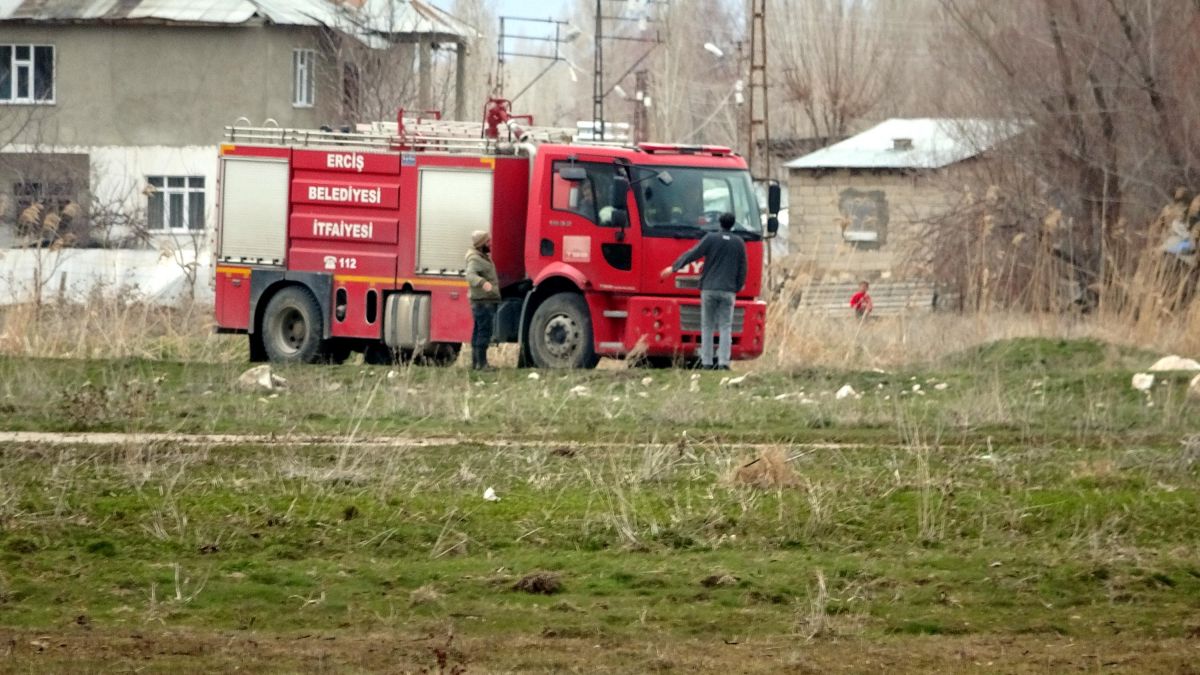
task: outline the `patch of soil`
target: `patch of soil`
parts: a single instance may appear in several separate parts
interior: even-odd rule
[[[563,585],[559,575],[551,572],[535,572],[526,575],[517,581],[513,586],[513,590],[533,594],[552,595],[563,591]]]
[[[714,574],[708,576],[701,580],[701,585],[707,588],[726,587],[736,586],[739,581],[738,577],[728,574]]]

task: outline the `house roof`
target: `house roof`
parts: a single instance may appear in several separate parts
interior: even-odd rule
[[[355,35],[372,46],[382,46],[387,37],[416,34],[437,36],[449,39],[469,39],[477,36],[477,31],[448,13],[420,0],[355,0],[344,2],[325,0],[0,0],[0,21],[48,22],[131,21],[155,21],[196,24],[243,24],[257,17],[279,25],[323,26],[340,29]]]
[[[1020,122],[1000,120],[933,118],[906,119],[892,118],[848,139],[790,161],[784,165],[790,169],[858,168],[877,169],[938,169],[974,157],[1021,132],[1027,126]]]

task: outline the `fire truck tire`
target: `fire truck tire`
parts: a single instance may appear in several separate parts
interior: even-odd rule
[[[261,333],[250,333],[248,337],[249,360],[253,363],[258,363],[267,362],[269,359],[262,341]]]
[[[271,298],[263,315],[261,333],[264,347],[270,361],[277,363],[314,363],[326,357],[323,336],[322,316],[319,304],[308,290],[297,286],[290,286],[281,290]]]
[[[538,306],[533,315],[527,337],[530,355],[534,366],[542,369],[594,368],[599,360],[594,349],[592,324],[587,304],[582,296],[574,293],[562,293],[552,296]]]

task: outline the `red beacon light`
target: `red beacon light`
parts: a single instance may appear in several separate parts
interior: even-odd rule
[[[641,151],[651,154],[706,154],[719,157],[733,155],[732,149],[726,146],[706,145],[690,145],[655,143],[641,143],[637,146]]]

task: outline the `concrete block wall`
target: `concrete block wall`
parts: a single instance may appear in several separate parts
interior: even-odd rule
[[[920,231],[925,220],[944,212],[953,204],[953,196],[947,189],[945,172],[922,172],[837,170],[821,172],[792,170],[789,180],[789,247],[792,263],[822,278],[840,279],[859,278],[905,278],[916,274],[911,270],[921,262]],[[886,200],[888,215],[885,241],[877,247],[856,245],[843,239],[843,229],[846,218],[839,206],[841,195],[847,188],[863,192],[880,191]]]

